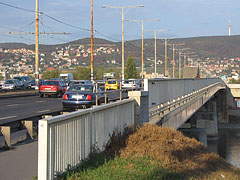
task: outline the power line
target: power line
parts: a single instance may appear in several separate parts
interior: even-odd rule
[[[43,12],[39,12],[40,15],[44,15],[49,18],[55,21],[68,26],[74,28],[79,29],[85,31],[90,31],[88,32],[92,31],[89,29],[78,27],[74,25],[72,25],[61,20],[59,20]],[[31,10],[15,6],[11,5],[6,3],[0,2],[1,5],[3,5],[13,8],[29,12],[36,13],[36,11]]]

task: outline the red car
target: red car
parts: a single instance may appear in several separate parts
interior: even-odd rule
[[[62,96],[65,92],[66,87],[64,85],[62,81],[58,80],[47,80],[40,86],[39,91],[39,95],[40,97],[44,97],[44,95],[48,95],[50,97],[51,95]]]

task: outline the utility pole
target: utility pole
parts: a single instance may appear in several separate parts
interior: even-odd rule
[[[181,51],[179,51],[179,78],[181,78]]]
[[[176,67],[175,58],[175,53],[176,49],[175,48],[176,46],[185,45],[185,43],[181,43],[177,44],[169,44],[167,45],[172,45],[173,47],[173,66],[172,64],[173,68],[172,68],[173,70],[172,75],[173,73],[172,77],[175,78],[175,71]]]
[[[37,90],[39,86],[39,4],[38,0],[36,0],[36,11],[35,26],[35,79],[37,86]]]
[[[144,22],[149,21],[147,22],[152,21],[161,21],[159,19],[149,20],[132,20],[126,19],[126,21],[133,21],[138,23],[138,25],[140,21],[141,22],[142,32],[142,69],[141,76],[143,80],[144,78]]]
[[[153,76],[157,77],[157,54],[156,56],[157,52],[157,32],[169,31],[165,29],[161,29],[163,30],[146,30],[144,31],[154,32],[155,46],[155,75]]]
[[[164,76],[167,77],[167,38],[165,38],[165,72]]]
[[[94,79],[94,71],[93,56],[93,0],[91,0],[91,80],[93,83]]]
[[[109,6],[103,5],[102,8],[110,8],[121,9],[122,21],[122,80],[126,79],[125,78],[124,76],[124,72],[125,64],[124,66],[125,61],[124,44],[124,9],[134,8],[139,7],[144,7],[143,5],[131,6]]]
[[[182,51],[190,49],[191,48],[185,48],[181,49],[177,49],[179,50],[179,78],[183,77],[182,76],[182,68],[181,70],[182,66],[181,58],[182,54]]]
[[[175,78],[175,45],[173,43],[173,76],[171,77]]]

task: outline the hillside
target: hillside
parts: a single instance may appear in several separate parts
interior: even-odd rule
[[[169,40],[168,44],[176,44],[183,43],[186,45],[179,46],[176,48],[190,48],[189,51],[193,52],[200,57],[240,57],[240,35],[234,36],[218,36],[200,37],[182,38],[178,38]],[[63,44],[49,45],[40,45],[40,51],[46,53],[54,50],[58,47],[72,46],[83,45],[90,46],[90,38],[85,38]],[[135,40],[131,41],[127,41],[125,46],[126,56],[131,55],[140,59],[141,59],[141,40]],[[113,46],[117,47],[121,50],[121,42],[115,42],[109,41],[104,39],[94,38],[94,47],[101,46]],[[14,49],[21,48],[31,49],[34,50],[34,45],[29,45],[22,43],[0,43],[0,48],[10,48]],[[145,57],[154,57],[154,39],[145,39]],[[157,50],[158,56],[164,55],[164,39],[157,39]],[[172,47],[168,45],[169,56],[172,56]]]

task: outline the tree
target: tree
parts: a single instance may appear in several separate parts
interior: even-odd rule
[[[4,76],[1,76],[0,74],[0,80],[4,80]]]
[[[41,77],[43,79],[60,78],[59,77],[60,73],[59,69],[55,69],[57,70],[50,70],[52,71],[49,70],[43,73]]]
[[[130,55],[127,60],[127,62],[125,72],[125,79],[135,78],[135,79],[139,78],[139,74],[136,68],[136,64],[132,57]]]
[[[75,72],[73,73],[74,79],[79,80],[90,80],[91,70],[90,68],[86,67],[77,67]]]

